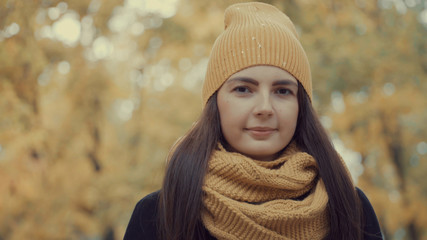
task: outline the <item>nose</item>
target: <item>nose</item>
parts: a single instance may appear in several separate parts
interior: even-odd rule
[[[273,108],[270,96],[268,93],[260,93],[258,99],[257,97],[257,102],[254,110],[254,114],[257,116],[264,117],[269,117],[273,115]]]

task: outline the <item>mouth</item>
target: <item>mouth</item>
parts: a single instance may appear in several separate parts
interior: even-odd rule
[[[246,130],[255,131],[273,131],[277,130],[276,128],[264,127],[249,127],[251,128],[246,128]]]
[[[256,138],[263,138],[268,137],[277,130],[276,128],[264,127],[251,127],[249,128],[245,128],[244,130],[248,132],[251,135]]]

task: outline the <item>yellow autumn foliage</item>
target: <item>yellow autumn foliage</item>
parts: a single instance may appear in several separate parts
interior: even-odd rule
[[[157,0],[137,1],[82,1],[40,0],[26,1],[0,0],[0,239],[122,239],[134,206],[139,199],[160,187],[167,156],[172,146],[192,125],[202,110],[200,92],[209,53],[216,36],[222,31],[224,9],[236,0],[228,1],[186,0],[168,1],[161,9],[155,4]],[[315,106],[333,137],[341,140],[347,148],[360,154],[360,164],[363,170],[357,182],[373,204],[386,239],[427,239],[427,184],[424,177],[427,170],[427,44],[427,23],[422,20],[427,10],[419,1],[363,0],[323,1],[298,0],[286,1],[270,0],[266,1],[285,11],[295,23],[312,68]]]

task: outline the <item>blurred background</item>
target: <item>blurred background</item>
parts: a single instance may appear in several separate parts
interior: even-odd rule
[[[227,6],[238,1],[178,0],[75,0],[71,1],[43,0],[20,1],[0,0],[0,239],[78,239],[99,240],[122,239],[133,208],[139,199],[160,187],[167,155],[174,142],[188,130],[202,109],[201,88],[212,44],[223,28],[223,13]],[[427,95],[427,0],[296,0],[276,1],[267,1],[285,12],[294,21],[311,63],[314,89],[314,104],[334,143],[350,168],[354,181],[367,194],[375,209],[386,239],[427,239]]]

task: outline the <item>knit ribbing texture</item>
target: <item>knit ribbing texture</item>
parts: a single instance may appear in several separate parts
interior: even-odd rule
[[[208,64],[207,71],[202,91],[202,96],[205,104],[213,93],[214,94],[231,75],[248,67],[259,65],[266,65],[278,67],[290,73],[300,82],[311,99],[312,97],[312,84],[310,66],[305,52],[299,40],[295,27],[289,18],[282,12],[272,5],[258,2],[251,2],[249,3],[241,3],[232,5],[225,10],[225,29],[222,33],[216,40],[212,49]]]
[[[212,235],[218,239],[300,239],[323,239],[329,231],[329,224],[327,216],[327,210],[328,196],[322,181],[318,176],[317,164],[312,156],[299,150],[294,143],[291,143],[279,158],[269,162],[257,161],[235,152],[227,152],[221,145],[219,150],[215,150],[210,160],[203,188],[204,194],[202,216],[203,223]]]

